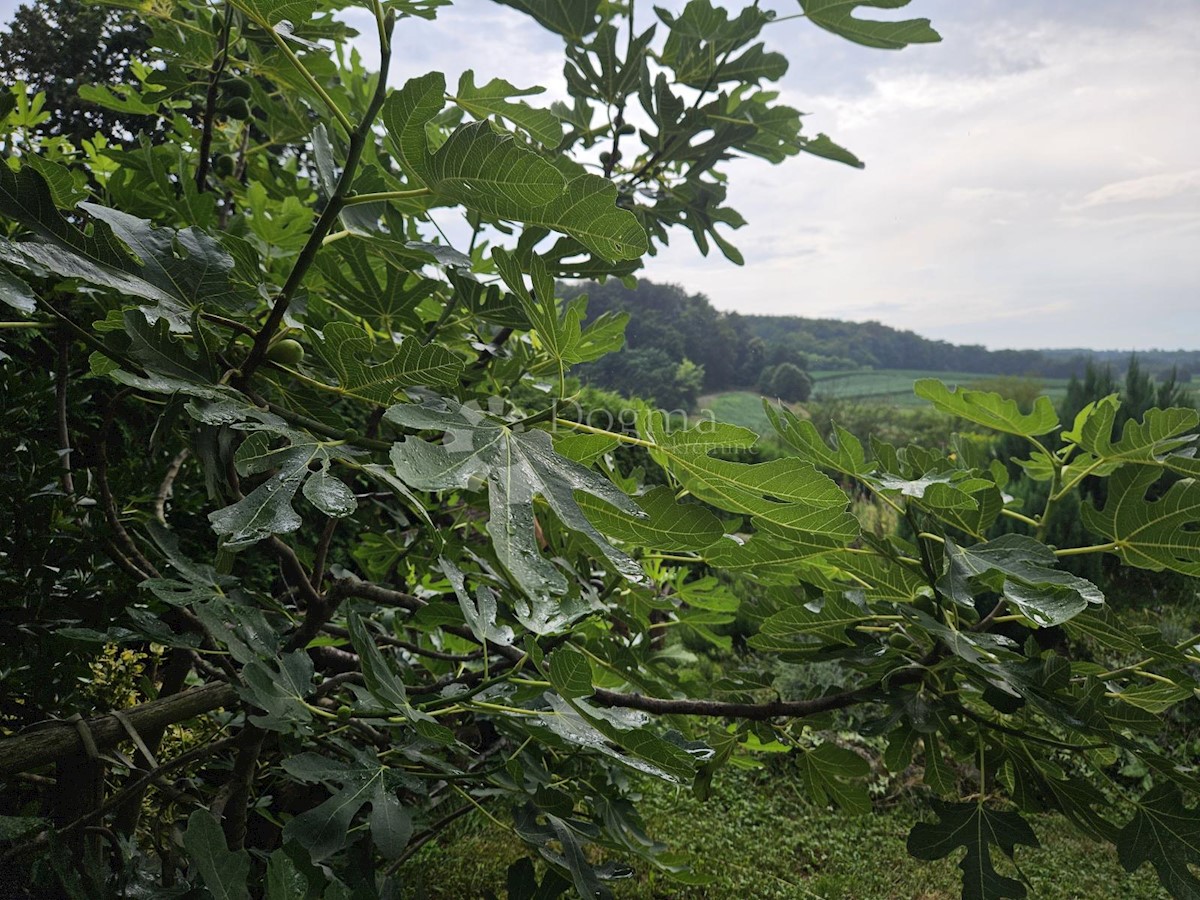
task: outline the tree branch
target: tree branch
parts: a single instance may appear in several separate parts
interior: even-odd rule
[[[626,694],[604,689],[596,689],[593,695],[586,699],[597,706],[635,709],[659,715],[680,714],[762,721],[777,718],[801,718],[848,707],[872,700],[872,689],[864,688],[807,700],[791,701],[777,700],[759,704],[693,699],[666,700],[648,697],[636,693]]]
[[[35,769],[84,752],[84,746],[78,730],[71,724],[64,721],[53,721],[45,726],[0,741],[0,777]],[[168,697],[150,701],[121,712],[139,732],[146,732],[191,719],[235,702],[238,695],[232,686],[222,683],[212,683]],[[86,726],[99,750],[115,745],[129,736],[116,716],[105,714],[85,720]]]
[[[208,189],[207,180],[212,143],[215,109],[218,93],[218,82],[228,60],[228,40],[232,17],[232,5],[226,2],[225,19],[218,41],[217,55],[214,59],[210,70],[201,127],[201,137],[198,154],[199,156],[195,178],[197,191],[203,193]]]
[[[336,223],[352,186],[362,154],[369,139],[373,137],[373,124],[387,96],[387,78],[391,56],[390,30],[394,19],[389,18],[386,24],[381,24],[380,44],[381,54],[380,65],[375,93],[358,127],[351,132],[346,161],[334,192],[320,216],[273,305],[266,321],[258,333],[250,353],[241,369],[241,379],[247,382],[264,359],[271,340],[281,324],[289,304],[298,290],[322,245],[323,240]],[[270,28],[271,37],[287,52],[291,52],[276,32]],[[334,107],[335,114],[341,112]]]

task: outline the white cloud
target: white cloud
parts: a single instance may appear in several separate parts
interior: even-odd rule
[[[1087,194],[1078,206],[1082,209],[1115,204],[1125,204],[1147,201],[1163,200],[1200,191],[1200,168],[1179,172],[1166,172],[1110,183]]]
[[[1200,14],[1176,16],[1109,28],[1099,14],[1068,23],[1010,16],[1002,29],[945,28],[947,44],[883,56],[851,90],[806,97],[801,78],[790,75],[785,100],[815,112],[809,129],[827,131],[868,161],[861,173],[802,158],[773,169],[750,161],[733,166],[731,201],[752,223],[732,236],[748,257],[742,271],[708,260],[697,263],[691,247],[674,247],[650,264],[646,274],[702,290],[724,309],[846,318],[872,318],[937,337],[1003,346],[1091,345],[1101,347],[1200,346],[1200,206],[1195,199],[1195,147],[1199,141]],[[956,33],[968,46],[949,46]]]

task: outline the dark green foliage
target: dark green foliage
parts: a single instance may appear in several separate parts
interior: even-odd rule
[[[768,388],[765,392],[768,396],[772,395],[784,401],[794,403],[807,401],[812,391],[812,380],[801,368],[791,362],[785,362],[763,372],[770,372]]]
[[[45,123],[37,126],[40,133],[65,136],[74,143],[94,138],[94,134],[131,136],[153,127],[157,117],[107,108],[79,96],[79,88],[129,80],[131,62],[141,61],[147,49],[148,28],[127,10],[75,0],[36,0],[18,7],[0,37],[0,83],[26,82],[31,92],[44,92],[50,116]]]
[[[3,874],[45,896],[396,897],[409,857],[477,809],[543,868],[517,862],[506,881],[512,897],[611,896],[612,884],[639,871],[694,881],[686,862],[646,835],[637,780],[646,775],[707,796],[725,769],[786,751],[788,781],[817,803],[866,813],[872,764],[840,735],[847,720],[869,734],[897,769],[920,756],[939,821],[915,827],[909,847],[922,859],[964,850],[965,896],[1010,897],[1020,890],[989,851],[1038,843],[1021,813],[1054,811],[1120,849],[1129,868],[1149,861],[1180,897],[1193,888],[1196,781],[1174,761],[1158,716],[1185,716],[1196,687],[1197,635],[1123,626],[1096,585],[1061,568],[1060,558],[1107,553],[1124,568],[1198,572],[1196,472],[1194,409],[1148,410],[1115,434],[1116,400],[1101,399],[1064,424],[1043,399],[1026,409],[998,394],[921,381],[916,392],[972,429],[1020,437],[1020,470],[1051,482],[1045,506],[1015,508],[1005,467],[964,436],[904,446],[834,427],[829,436],[787,409],[765,408],[776,451],[767,459],[753,430],[682,413],[704,386],[772,373],[782,395],[803,393],[802,357],[776,352],[701,299],[649,284],[650,307],[676,326],[670,351],[632,329],[629,356],[614,356],[632,320],[597,297],[561,296],[555,278],[626,278],[681,225],[701,248],[741,261],[725,233],[743,221],[725,202],[724,161],[747,153],[775,162],[802,153],[859,165],[824,135],[809,136],[770,86],[787,61],[760,39],[775,20],[754,6],[737,13],[696,0],[625,42],[631,8],[585,0],[513,3],[566,40],[571,103],[538,108],[526,88],[464,76],[454,98],[437,71],[388,87],[394,31],[437,11],[438,0],[369,1],[382,72],[342,49],[341,5],[317,0],[240,0],[216,13],[193,0],[145,9],[149,37],[144,81],[88,94],[170,120],[178,141],[73,144],[39,135],[24,96],[0,107],[20,152],[0,166],[3,368],[5,470],[0,482],[14,528],[0,545],[6,655],[0,669]],[[936,38],[925,22],[866,25],[849,15],[856,6],[904,7],[903,0],[833,4],[804,3],[815,24],[876,47]],[[579,389],[568,368],[608,356],[669,411]],[[1078,507],[1088,534],[1069,547],[1044,543],[1052,512],[1092,478],[1108,486]],[[447,246],[440,222],[456,214],[472,235],[464,249]],[[1056,639],[1061,630],[1129,660],[1109,663]],[[1001,516],[1033,528],[1034,536],[987,534]],[[810,665],[807,674],[774,689],[781,667]],[[628,132],[623,113],[636,102],[643,127]],[[583,168],[601,148],[603,175]]]

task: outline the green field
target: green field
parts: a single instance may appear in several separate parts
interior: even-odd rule
[[[815,383],[810,402],[844,402],[909,410],[933,408],[913,393],[913,382],[923,378],[936,378],[952,385],[992,387],[997,377],[976,373],[936,372],[924,370],[888,370],[861,369],[842,371],[821,371],[809,373]],[[762,434],[770,432],[770,425],[762,406],[762,396],[753,391],[730,391],[700,397],[697,407],[703,412],[710,412],[717,420],[743,426]],[[1033,379],[1033,383],[1057,405],[1065,396],[1067,379]]]
[[[997,377],[978,373],[950,372],[936,372],[924,370],[891,370],[860,369],[840,371],[821,371],[809,373],[814,382],[813,400],[849,400],[910,407],[928,405],[913,394],[913,382],[923,378],[935,378],[952,385],[972,386],[977,382],[993,380]],[[1066,393],[1067,379],[1031,379],[1057,404]]]
[[[718,421],[742,426],[750,429],[761,435],[771,432],[771,427],[762,405],[763,397],[756,392],[748,391],[732,391],[724,393],[709,395],[700,398],[697,405],[702,414],[708,412]]]

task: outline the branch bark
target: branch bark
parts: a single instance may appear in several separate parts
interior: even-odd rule
[[[85,749],[78,730],[71,724],[63,721],[0,741],[0,777],[9,776],[39,768],[66,758],[84,753]],[[138,731],[144,733],[185,721],[235,702],[238,696],[231,685],[215,683],[188,690],[172,696],[148,702],[123,711],[125,716]],[[129,737],[116,715],[104,714],[85,721],[98,749],[108,748]]]

